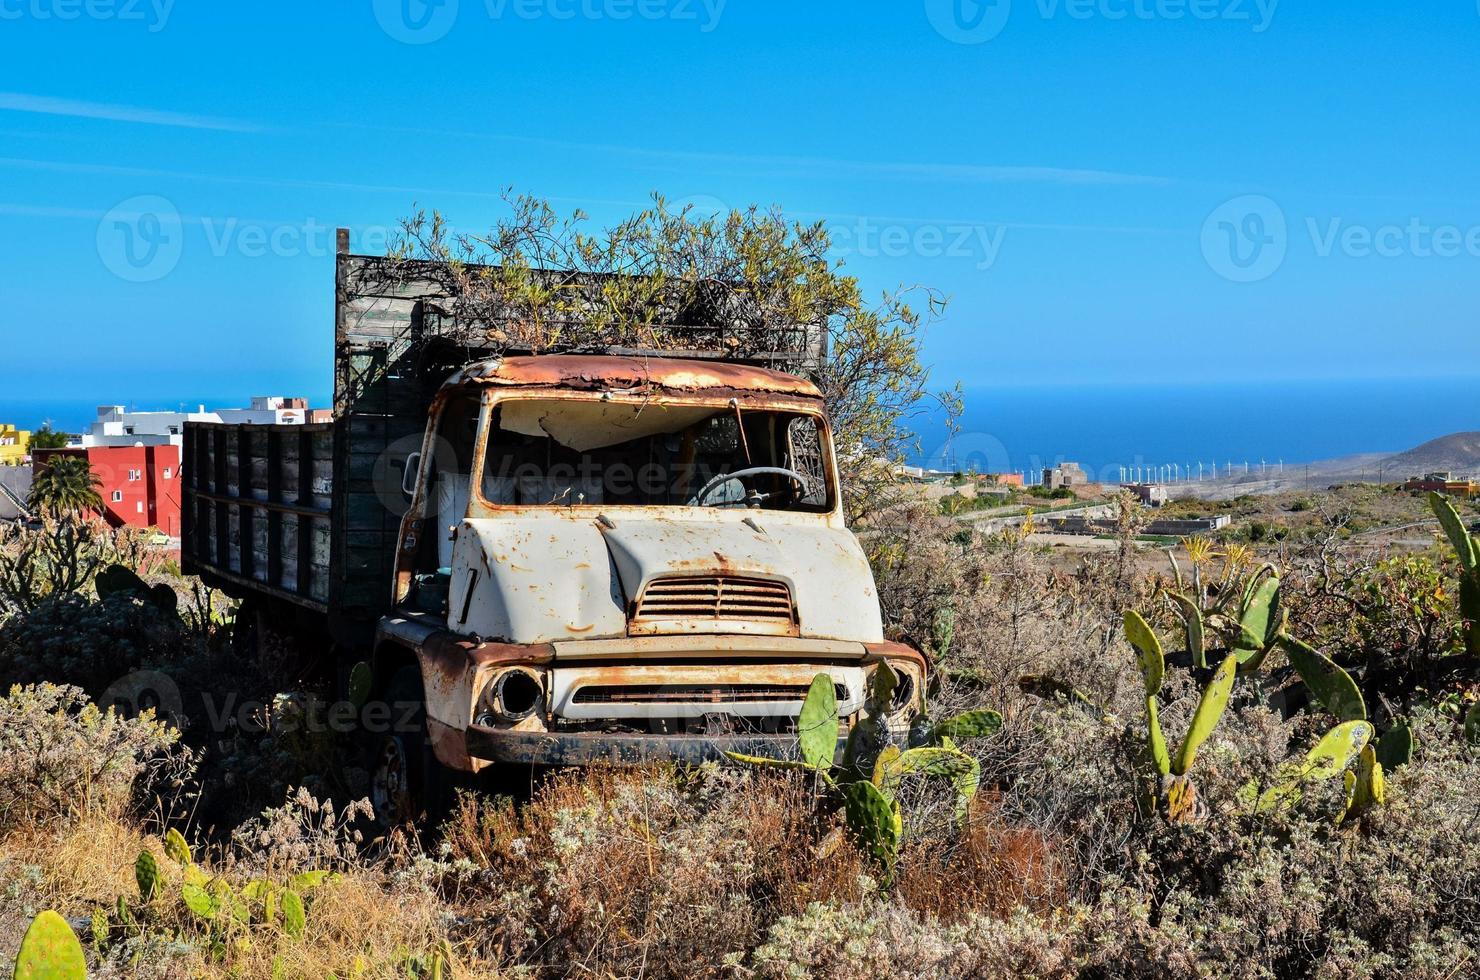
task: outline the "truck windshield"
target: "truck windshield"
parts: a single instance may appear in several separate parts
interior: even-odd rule
[[[602,506],[645,505],[760,509],[826,512],[834,498],[824,457],[819,417],[795,412],[737,407],[643,404],[571,399],[507,399],[494,406],[481,489],[487,503],[510,506]]]

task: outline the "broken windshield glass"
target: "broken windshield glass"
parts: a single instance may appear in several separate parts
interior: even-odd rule
[[[567,505],[615,506],[634,505],[736,507],[823,512],[831,508],[833,496],[823,460],[822,428],[815,416],[790,411],[744,408],[566,399],[505,399],[495,406],[480,489],[488,504],[512,506]]]

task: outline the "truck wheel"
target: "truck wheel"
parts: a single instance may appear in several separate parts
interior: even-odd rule
[[[382,699],[390,706],[394,730],[377,734],[371,742],[370,779],[370,798],[377,822],[385,829],[410,826],[424,819],[432,824],[444,816],[447,808],[448,784],[442,765],[436,760],[427,738],[423,688],[419,669],[413,665],[397,669],[386,688]]]

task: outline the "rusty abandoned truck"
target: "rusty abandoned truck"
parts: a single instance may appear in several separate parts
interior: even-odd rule
[[[369,670],[374,704],[411,705],[410,720],[367,736],[372,804],[388,824],[416,819],[438,779],[502,764],[581,765],[713,760],[727,750],[774,756],[794,752],[796,718],[815,675],[832,676],[844,733],[863,709],[870,672],[886,659],[900,676],[890,726],[906,727],[919,707],[927,666],[918,651],[885,640],[874,582],[864,551],[844,523],[832,438],[821,395],[807,379],[757,363],[718,357],[714,342],[674,357],[656,352],[484,356],[447,322],[446,285],[431,267],[386,276],[384,259],[350,255],[342,232],[337,260],[335,421],[284,426],[188,424],[185,436],[184,560],[188,570],[243,601],[237,627],[259,648],[292,649],[298,662],[333,671],[342,695]],[[794,367],[819,348],[804,326],[801,342],[777,360]],[[713,326],[687,323],[696,337]]]

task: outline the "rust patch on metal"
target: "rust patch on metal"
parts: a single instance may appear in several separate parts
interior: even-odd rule
[[[547,355],[494,358],[469,365],[452,380],[501,386],[554,387],[576,390],[661,390],[682,391],[730,389],[739,394],[764,393],[820,398],[821,394],[811,382],[796,376],[764,368],[728,362],[590,355]]]
[[[867,643],[863,645],[868,652],[868,661],[873,662],[884,659],[897,660],[910,660],[917,664],[922,672],[926,670],[928,665],[924,655],[910,646],[892,641],[886,641],[878,643]]]

